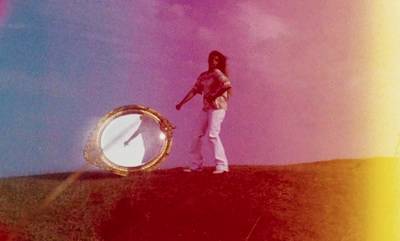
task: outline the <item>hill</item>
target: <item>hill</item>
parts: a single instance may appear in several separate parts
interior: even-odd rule
[[[369,240],[368,225],[369,216],[374,214],[368,208],[370,198],[369,181],[370,166],[377,164],[387,166],[397,165],[393,159],[336,160],[313,163],[282,166],[232,166],[229,174],[213,175],[210,167],[202,173],[184,173],[180,168],[165,170],[159,170],[149,173],[134,173],[126,178],[103,172],[88,172],[77,175],[75,180],[66,188],[62,188],[71,173],[9,178],[0,179],[0,238],[14,240],[206,240],[332,240]],[[49,197],[57,188],[61,188],[58,196]]]

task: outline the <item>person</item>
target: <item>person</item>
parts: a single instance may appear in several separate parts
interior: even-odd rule
[[[221,140],[219,136],[221,128],[221,125],[225,117],[227,110],[229,98],[232,86],[228,78],[226,58],[224,55],[217,51],[213,51],[209,54],[208,63],[209,67],[208,70],[200,74],[194,86],[179,104],[176,105],[176,109],[180,110],[184,104],[191,100],[196,94],[203,94],[203,108],[194,127],[190,153],[192,158],[189,164],[189,168],[183,170],[186,172],[201,172],[203,169],[203,165],[204,161],[201,149],[202,139],[207,132],[207,139],[212,149],[216,167],[214,174],[220,174],[229,171],[227,158]]]

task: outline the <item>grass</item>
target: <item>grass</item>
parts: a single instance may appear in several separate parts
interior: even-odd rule
[[[232,166],[229,174],[213,175],[210,167],[202,173],[183,173],[181,169],[158,170],[150,173],[136,173],[127,177],[121,177],[101,172],[91,172],[83,173],[53,200],[49,202],[49,195],[69,177],[71,173],[9,178],[0,179],[0,240],[91,240],[261,240],[297,240],[367,240],[365,229],[369,213],[366,208],[368,200],[367,170],[370,163],[378,161],[372,158],[362,160],[339,160],[284,166]]]

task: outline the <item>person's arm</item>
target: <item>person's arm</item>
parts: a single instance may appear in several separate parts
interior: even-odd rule
[[[219,96],[221,96],[232,87],[232,86],[230,82],[226,76],[218,69],[216,69],[215,72],[216,76],[215,80],[216,88],[213,92],[209,93],[205,98],[208,102],[212,102],[216,100]]]
[[[180,110],[182,106],[193,98],[197,93],[198,92],[196,92],[192,89],[179,104],[176,105],[176,109],[179,110]]]
[[[232,86],[228,86],[223,88],[222,88],[214,95],[210,95],[205,98],[209,101],[211,101],[209,102],[215,101],[216,98],[222,95],[222,94],[232,88],[230,87]]]
[[[139,128],[135,131],[136,132],[132,134],[130,138],[126,141],[124,142],[124,146],[127,146],[132,139],[133,139],[140,134],[141,125],[140,127],[139,125]]]

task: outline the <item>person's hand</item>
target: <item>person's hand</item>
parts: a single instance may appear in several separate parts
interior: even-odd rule
[[[125,141],[124,144],[124,146],[127,146],[129,143],[129,141]]]
[[[176,109],[179,110],[180,110],[182,106],[183,105],[179,104],[177,106],[176,104]]]

